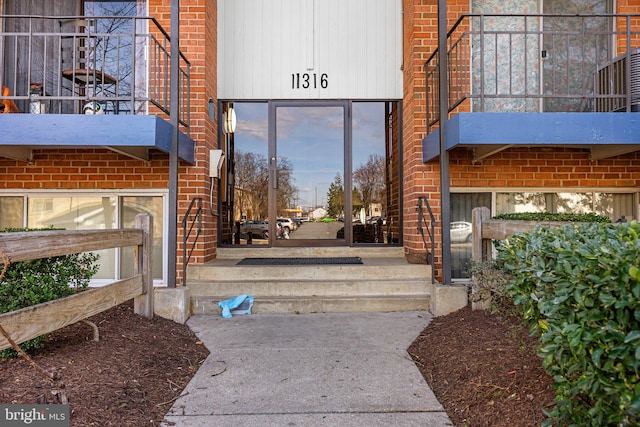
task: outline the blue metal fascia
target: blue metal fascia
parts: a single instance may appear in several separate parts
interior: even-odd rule
[[[446,122],[446,141],[445,148],[449,150],[458,146],[498,145],[553,146],[572,145],[593,146],[613,144],[622,145],[633,145],[640,144],[640,114],[633,113],[510,113],[490,112],[492,113],[459,113]],[[439,131],[436,130],[422,139],[423,162],[427,162],[439,157]]]
[[[170,151],[172,125],[158,116],[130,115],[79,115],[57,114],[0,114],[0,127],[3,131],[3,136],[0,140],[0,145],[35,147],[57,146],[83,148],[90,147],[138,147],[155,148],[167,153]],[[195,141],[181,131],[180,136],[179,157],[190,164],[194,164],[195,148]]]

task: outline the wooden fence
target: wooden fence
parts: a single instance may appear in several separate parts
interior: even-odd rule
[[[558,227],[570,224],[576,224],[571,222],[551,221],[500,220],[492,220],[489,208],[485,207],[473,208],[472,215],[472,233],[473,237],[472,250],[472,260],[475,262],[481,262],[491,259],[492,249],[492,240],[503,240],[512,235],[522,232],[528,232],[534,230],[537,226],[548,227]],[[640,204],[636,209],[636,218],[640,218]]]
[[[557,221],[537,221],[515,220],[497,220],[491,219],[490,208],[484,207],[473,208],[472,215],[472,233],[473,237],[472,250],[472,260],[475,262],[481,262],[491,259],[492,251],[492,240],[504,240],[508,237],[521,232],[528,232],[534,230],[537,226],[550,227],[559,227],[572,223]]]
[[[134,298],[134,309],[136,313],[147,318],[152,318],[154,313],[153,300],[152,254],[153,242],[152,230],[153,220],[149,214],[137,214],[135,229],[72,231],[48,231],[0,233],[0,251],[12,262],[17,262],[41,258],[45,258],[119,247],[134,247],[134,276],[112,283],[103,287],[90,289],[73,295],[0,315],[0,325],[16,343],[21,343],[64,327],[87,318]],[[7,339],[0,334],[0,350],[12,347]]]

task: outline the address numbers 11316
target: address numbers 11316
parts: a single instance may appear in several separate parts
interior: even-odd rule
[[[328,86],[328,75],[325,73],[320,74],[314,73],[292,73],[291,76],[292,89],[308,89],[310,88],[315,89],[319,88],[326,89]]]

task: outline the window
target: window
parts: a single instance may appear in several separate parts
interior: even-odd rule
[[[618,193],[590,191],[571,192],[515,191],[500,191],[498,192],[463,192],[451,194],[451,265],[453,279],[463,279],[468,278],[468,264],[471,259],[471,244],[469,237],[471,232],[472,212],[473,208],[485,206],[491,209],[493,215],[506,213],[543,212],[556,213],[578,213],[582,214],[591,213],[607,216],[614,222],[623,217],[628,221],[634,220],[636,215],[634,209],[640,198],[638,194],[633,192],[624,192]]]
[[[468,268],[468,264],[472,256],[471,252],[472,244],[470,238],[471,234],[472,210],[477,207],[487,206],[491,207],[491,193],[483,192],[485,193],[451,193],[451,209],[450,226],[452,278],[457,279],[469,277],[467,272]]]
[[[17,228],[21,228],[23,225],[23,197],[0,197],[0,229]]]
[[[634,193],[614,193],[580,192],[571,193],[561,192],[556,193],[534,192],[501,192],[496,194],[496,213],[539,212],[562,213],[593,213],[608,216],[613,222],[622,216],[629,218],[634,218]]]
[[[123,195],[117,194],[89,195],[79,194],[69,195],[29,194],[25,196],[0,195],[0,229],[9,228],[46,228],[51,226],[68,230],[82,230],[131,228],[135,227],[135,216],[139,213],[150,213],[153,217],[153,254],[154,258],[153,269],[153,279],[161,283],[164,278],[164,268],[166,264],[164,256],[164,228],[165,196],[156,194]],[[92,285],[97,285],[132,276],[134,267],[132,259],[133,247],[96,250],[100,257],[99,261],[100,267],[98,273],[92,278]]]

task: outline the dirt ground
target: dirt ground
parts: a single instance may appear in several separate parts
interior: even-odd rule
[[[545,418],[542,409],[549,409],[553,406],[555,393],[551,386],[551,380],[542,367],[540,358],[535,354],[536,338],[529,336],[528,328],[511,319],[502,319],[497,316],[466,308],[454,313],[434,319],[414,342],[408,350],[428,383],[454,423],[458,427],[522,427],[539,426]]]
[[[82,323],[77,323],[50,334],[43,348],[32,354],[33,360],[48,371],[57,370],[65,386],[71,414],[71,426],[159,426],[164,416],[207,356],[209,352],[188,327],[156,316],[152,321],[133,314],[133,302],[129,301],[90,318],[99,327],[100,341],[93,341],[93,333],[90,327]],[[51,393],[52,385],[48,379],[22,359],[0,359],[0,403],[38,403],[44,398],[47,403],[56,403]]]
[[[149,320],[134,315],[132,302],[128,302],[91,318],[100,329],[100,342],[93,341],[90,327],[80,322],[49,335],[45,347],[32,354],[34,361],[46,370],[58,370],[65,385],[71,413],[71,426],[159,426],[166,412],[209,353],[187,326],[157,317]],[[525,329],[487,314],[465,310],[434,319],[408,350],[457,427],[487,426],[496,427],[538,426],[544,418],[541,409],[553,405],[553,392],[549,387],[550,382],[533,351],[534,339],[529,337]],[[49,380],[22,359],[0,360],[0,403],[54,403]]]

